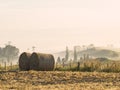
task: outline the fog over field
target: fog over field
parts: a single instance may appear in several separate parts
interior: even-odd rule
[[[120,90],[120,0],[0,0],[0,90]]]
[[[120,35],[120,14],[119,10],[120,10],[119,0],[1,0],[0,3],[0,46],[4,46],[8,41],[11,41],[14,46],[19,47],[21,51],[26,51],[29,47],[30,51],[34,45],[36,47],[36,51],[47,52],[57,52],[63,50],[65,50],[66,45],[67,46],[71,49],[73,49],[73,46],[78,45],[88,45],[92,43],[96,45],[97,46],[106,46],[109,44],[113,44],[115,48],[116,47],[120,48],[120,39],[119,41]]]

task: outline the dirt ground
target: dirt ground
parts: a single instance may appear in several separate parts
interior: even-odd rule
[[[0,90],[49,90],[47,89],[52,90],[120,90],[120,73],[109,73],[91,72],[62,72],[56,71],[46,72],[30,71],[27,71],[23,72],[0,72]]]

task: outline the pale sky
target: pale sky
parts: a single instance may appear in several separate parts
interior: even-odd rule
[[[11,41],[13,45],[16,45],[22,51],[24,51],[33,46],[35,46],[37,51],[44,52],[51,52],[64,50],[66,46],[70,47],[71,48],[71,50],[74,45],[87,45],[92,43],[96,45],[103,46],[107,45],[108,44],[114,44],[114,46],[120,47],[120,0],[0,0],[0,45],[3,46],[9,41]]]

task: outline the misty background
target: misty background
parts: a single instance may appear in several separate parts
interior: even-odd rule
[[[0,1],[0,47],[4,47],[7,42],[9,41],[13,42],[10,44],[14,45],[19,48],[21,52],[29,50],[29,51],[32,50],[32,47],[35,46],[35,50],[41,52],[50,53],[54,53],[65,50],[65,47],[68,45],[69,49],[73,49],[73,46],[78,45],[88,45],[92,43],[96,45],[97,46],[101,46],[114,45],[114,47],[120,48],[120,39],[119,41],[120,35],[119,36],[120,30],[120,4],[119,6],[120,1],[118,0],[65,0],[43,0],[45,1],[39,0],[19,0],[21,1],[15,0],[4,0]]]

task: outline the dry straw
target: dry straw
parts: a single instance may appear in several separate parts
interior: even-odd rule
[[[19,58],[19,67],[21,71],[26,71],[30,70],[30,65],[29,64],[30,60],[29,62],[31,54],[26,52],[25,52],[21,54]]]
[[[55,61],[53,55],[49,54],[37,53],[34,52],[31,56],[30,59],[30,70],[34,70],[43,71],[50,71],[54,70],[55,65]]]

